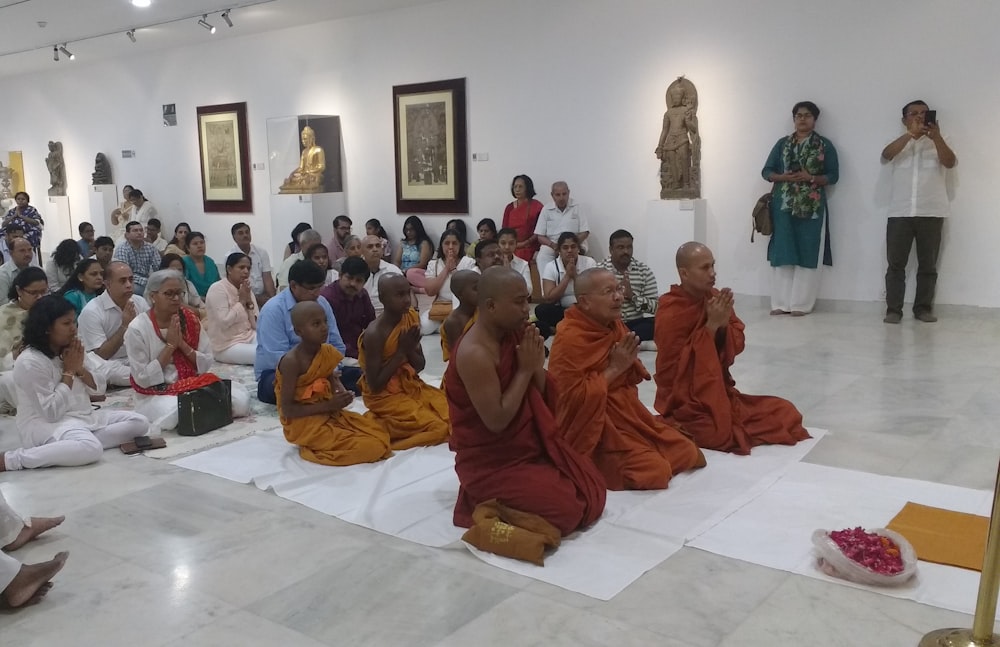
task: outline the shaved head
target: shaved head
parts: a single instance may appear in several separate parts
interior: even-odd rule
[[[380,300],[384,303],[390,293],[394,290],[404,289],[409,290],[411,286],[405,276],[398,274],[390,274],[380,277],[378,284],[378,292]]]
[[[484,302],[488,299],[495,299],[501,296],[511,293],[511,288],[519,286],[524,288],[525,284],[523,277],[516,270],[499,266],[495,266],[486,269],[483,273],[479,283],[480,302]]]
[[[325,318],[325,312],[319,304],[315,301],[300,301],[291,309],[291,320],[294,328],[300,328],[309,317],[309,316],[317,314],[317,310]]]
[[[459,295],[464,292],[470,287],[479,282],[481,278],[480,274],[471,270],[461,270],[451,275],[451,287],[452,291],[455,295]]]
[[[594,291],[594,286],[609,277],[614,280],[614,274],[605,268],[592,268],[579,273],[576,278],[574,284],[574,294],[577,296],[589,294]]]
[[[679,247],[676,253],[675,261],[678,269],[690,267],[693,261],[706,251],[711,255],[711,251],[706,246],[698,242],[692,241],[684,244]]]

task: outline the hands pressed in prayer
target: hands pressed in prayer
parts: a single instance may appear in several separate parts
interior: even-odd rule
[[[577,275],[577,259],[573,259],[566,263],[565,266],[566,276],[571,279],[575,279]]]
[[[181,340],[180,319],[179,315],[176,314],[171,317],[170,325],[168,327],[166,335],[166,343],[176,348],[180,347]]]
[[[524,335],[517,347],[518,361],[518,366],[520,370],[533,373],[543,368],[545,358],[544,341],[535,325],[528,324],[525,329]]]
[[[248,308],[252,308],[253,298],[248,278],[247,280],[242,281],[238,290],[238,300]]]
[[[137,315],[136,307],[133,301],[130,298],[123,309],[122,307],[122,326],[126,328]]]
[[[79,338],[75,338],[63,352],[62,355],[64,372],[71,373],[75,375],[80,373],[83,369],[84,359],[84,351],[82,343]]]
[[[626,301],[631,301],[634,295],[627,272],[622,274],[622,280],[621,287],[623,291],[623,296]]]
[[[411,327],[401,334],[399,340],[399,349],[404,355],[409,355],[415,351],[419,346],[421,338],[420,328],[416,327]]]
[[[610,382],[626,372],[634,363],[638,358],[638,353],[640,341],[636,333],[630,332],[619,342],[614,345],[608,355],[608,365],[604,372],[606,380]]]
[[[707,320],[706,325],[713,333],[727,324],[732,314],[734,301],[732,291],[728,288],[723,288],[719,294],[708,299],[706,307],[707,313]]]

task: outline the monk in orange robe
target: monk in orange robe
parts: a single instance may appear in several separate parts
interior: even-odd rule
[[[508,268],[496,267],[486,269],[479,283],[479,318],[457,345],[444,377],[452,424],[451,449],[456,453],[455,468],[461,485],[454,513],[454,524],[463,527],[473,526],[476,508],[499,504],[526,514],[535,515],[556,528],[563,537],[596,521],[603,512],[606,495],[605,481],[593,462],[573,449],[560,433],[553,411],[557,400],[554,383],[544,368],[544,345],[537,329],[528,324],[530,296],[522,275]],[[509,525],[524,526],[507,516]]]
[[[674,474],[706,465],[705,457],[693,441],[652,413],[640,402],[637,385],[651,376],[638,358],[639,338],[627,329],[622,320],[621,307],[624,298],[614,274],[605,269],[595,268],[580,273],[576,280],[577,303],[566,311],[552,346],[548,369],[560,392],[556,413],[559,430],[577,451],[592,458],[612,490],[665,488]]]
[[[279,414],[287,442],[298,446],[300,455],[304,460],[325,465],[340,466],[379,461],[391,455],[389,436],[380,425],[360,414],[344,410],[354,399],[353,394],[344,387],[336,370],[344,356],[334,347],[326,343],[328,323],[323,309],[314,301],[301,301],[293,307],[291,314],[294,329],[302,341],[283,356],[276,369],[275,390]]]
[[[654,408],[666,418],[676,420],[700,447],[748,455],[752,447],[764,444],[792,445],[810,437],[802,424],[802,415],[791,403],[778,397],[744,395],[737,390],[729,369],[745,347],[744,324],[734,313],[732,292],[727,288],[715,290],[715,259],[707,246],[690,241],[678,248],[676,262],[681,282],[660,298],[655,323],[655,341],[658,349],[655,377],[657,388]]]
[[[378,285],[379,296],[384,308],[383,313],[370,324],[359,338],[359,362],[364,374],[359,383],[364,401],[369,410],[366,415],[377,421],[388,432],[392,448],[398,450],[439,444],[447,441],[450,431],[447,401],[442,391],[423,382],[418,373],[424,369],[425,360],[420,343],[421,338],[419,316],[410,304],[410,283],[401,275],[383,276]]]
[[[460,270],[453,275],[451,281],[451,289],[459,301],[459,306],[453,309],[441,326],[440,333],[443,361],[448,362],[452,351],[459,338],[470,328],[477,318],[478,292],[478,286],[481,273],[469,270]]]

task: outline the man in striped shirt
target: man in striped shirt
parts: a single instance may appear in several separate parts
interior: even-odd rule
[[[659,295],[655,276],[649,266],[633,258],[633,237],[627,230],[618,230],[611,234],[609,246],[610,256],[598,265],[612,272],[624,290],[624,300],[621,311],[624,322],[629,329],[637,335],[643,343],[641,350],[653,350],[654,317],[657,307]]]

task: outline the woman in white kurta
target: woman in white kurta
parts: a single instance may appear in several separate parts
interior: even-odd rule
[[[174,270],[160,270],[150,275],[145,292],[152,309],[132,320],[126,332],[124,340],[131,371],[133,387],[136,391],[136,410],[146,415],[156,427],[167,430],[176,428],[178,421],[178,393],[197,389],[219,379],[208,372],[214,360],[210,339],[201,326],[197,314],[181,305],[184,277]],[[248,415],[250,408],[250,395],[243,386],[234,382],[232,386],[232,412],[235,418]]]
[[[3,454],[3,470],[16,470],[55,466],[80,466],[99,461],[105,448],[111,448],[148,433],[150,423],[142,415],[129,411],[94,411],[89,395],[104,393],[107,379],[98,362],[87,353],[78,337],[75,310],[64,298],[53,295],[38,300],[29,312],[24,326],[23,349],[16,361],[13,372],[18,403],[16,421],[22,447]]]
[[[226,257],[226,276],[209,287],[206,297],[208,331],[215,359],[223,363],[249,365],[254,365],[256,350],[256,331],[259,309],[250,287],[251,258],[240,252],[235,252]]]
[[[13,410],[17,405],[17,394],[14,386],[13,365],[21,350],[24,321],[30,308],[42,297],[47,294],[49,289],[45,273],[41,268],[30,266],[19,273],[15,278],[8,295],[2,295],[10,299],[0,307],[0,409]]]
[[[62,523],[65,517],[43,518],[33,518],[23,517],[15,512],[0,493],[0,545],[3,549],[0,553],[0,597],[11,607],[27,606],[40,600],[51,587],[50,579],[61,569],[68,556],[67,552],[58,553],[53,560],[39,564],[23,565],[16,559],[7,554]]]

